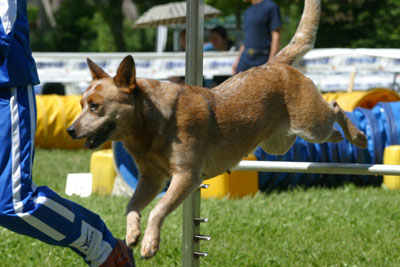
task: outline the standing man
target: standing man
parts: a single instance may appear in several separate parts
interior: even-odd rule
[[[128,249],[124,242],[115,239],[99,216],[77,204],[61,197],[45,186],[37,187],[32,180],[32,172],[34,149],[34,140],[36,124],[36,107],[33,86],[39,83],[35,62],[31,55],[27,14],[26,0],[0,0],[0,123],[1,127],[0,134],[0,225],[17,233],[32,237],[53,245],[69,247],[82,257],[90,266],[134,266],[133,259],[130,259]]]
[[[279,50],[280,40],[280,28],[282,24],[279,8],[277,4],[270,0],[243,0],[246,2],[251,2],[252,5],[246,9],[244,16],[244,35],[245,33],[244,43],[241,47],[237,58],[233,65],[233,74],[244,71],[253,67],[261,65],[267,62],[276,55]]]

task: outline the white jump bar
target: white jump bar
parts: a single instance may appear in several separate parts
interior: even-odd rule
[[[400,175],[400,165],[367,164],[343,163],[312,163],[308,162],[266,161],[254,161],[244,160],[231,170],[252,171],[275,172],[302,173],[334,174],[364,175]]]

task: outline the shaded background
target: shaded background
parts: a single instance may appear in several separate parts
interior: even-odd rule
[[[63,52],[142,52],[155,50],[155,29],[133,29],[134,20],[152,6],[172,2],[165,0],[155,0],[151,1],[135,0],[28,0],[28,9],[31,28],[32,50],[38,52],[48,52],[52,51]],[[321,22],[315,48],[339,47],[344,48],[398,48],[400,41],[400,27],[398,27],[400,15],[400,0],[340,0],[334,1],[322,0],[322,7]],[[206,30],[218,25],[222,25],[228,28],[230,38],[239,45],[242,38],[241,30],[244,10],[248,6],[241,0],[206,0],[204,2],[221,10],[223,14],[219,18],[206,21]],[[301,15],[304,0],[274,0],[280,6],[283,22],[281,46],[288,43],[294,32]],[[169,31],[169,36],[166,51],[172,51],[173,31]]]

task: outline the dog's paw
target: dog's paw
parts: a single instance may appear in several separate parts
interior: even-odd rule
[[[141,258],[146,259],[148,259],[152,257],[158,252],[159,248],[159,242],[160,242],[159,238],[155,237],[145,236],[141,244]]]
[[[126,240],[126,244],[130,247],[136,246],[139,242],[141,233],[140,226],[140,216],[138,213],[134,212],[130,212],[127,216],[127,223]]]
[[[361,148],[365,149],[367,147],[368,143],[367,138],[364,133],[360,131],[361,132],[358,132],[355,139],[353,144]]]
[[[139,228],[135,230],[133,230],[127,231],[126,238],[126,243],[128,247],[132,247],[136,246],[139,242],[141,233]]]

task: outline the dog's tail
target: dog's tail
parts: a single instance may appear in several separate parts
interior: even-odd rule
[[[289,44],[280,51],[269,63],[282,63],[291,65],[297,60],[304,56],[307,52],[313,48],[315,42],[320,16],[321,0],[305,0],[304,10],[298,27],[295,34]]]

